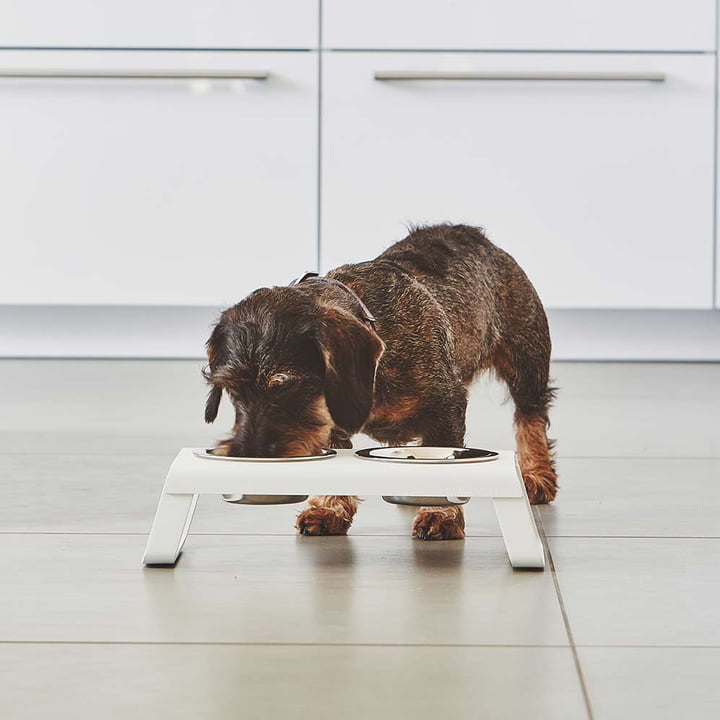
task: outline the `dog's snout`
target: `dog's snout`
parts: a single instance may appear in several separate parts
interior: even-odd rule
[[[269,453],[263,452],[262,445],[257,442],[256,437],[234,437],[231,448],[231,454],[241,457],[262,457],[269,456]]]
[[[233,456],[245,457],[282,457],[282,444],[271,420],[260,413],[256,415],[247,415],[231,441],[230,452]]]
[[[292,457],[319,454],[326,445],[329,438],[321,438],[314,435],[308,437],[303,433],[301,428],[284,428],[284,432],[277,432],[270,426],[261,426],[250,430],[246,425],[241,432],[229,440],[226,445],[228,455],[239,457],[256,457],[260,458],[279,457]]]

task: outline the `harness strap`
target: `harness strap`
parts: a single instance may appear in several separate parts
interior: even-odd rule
[[[315,272],[306,272],[302,277],[294,279],[289,285],[294,286],[307,281],[323,282],[336,285],[342,288],[354,298],[360,307],[364,320],[371,323],[375,323],[376,319],[372,314],[364,303],[353,290],[343,283],[335,279],[322,276]]]

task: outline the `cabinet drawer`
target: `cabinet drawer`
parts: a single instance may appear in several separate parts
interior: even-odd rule
[[[0,265],[0,303],[131,304],[223,305],[234,302],[259,285],[284,283],[316,265],[317,57],[310,53],[124,53],[63,52],[0,52],[0,67],[35,71],[38,77],[0,78],[0,195],[3,207],[0,224],[4,260]],[[251,79],[187,80],[197,71]],[[42,77],[45,68],[66,68],[67,77]]]
[[[246,0],[77,0],[4,0],[0,5],[0,47],[32,47],[213,48],[313,48],[317,46],[318,24],[318,0],[265,0],[258,2]]]
[[[714,57],[699,55],[638,55],[375,53],[327,53],[324,66],[322,266],[326,268],[372,257],[405,234],[404,222],[462,222],[485,227],[491,239],[517,257],[548,306],[599,308],[708,308],[712,304],[713,210]]]
[[[715,0],[578,0],[571,2],[564,0],[452,0],[445,2],[438,0],[369,0],[359,3],[354,0],[323,0],[323,41],[326,48],[372,49],[402,49],[565,50],[708,50],[715,51]]]

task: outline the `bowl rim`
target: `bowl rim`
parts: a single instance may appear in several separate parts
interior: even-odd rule
[[[247,457],[223,456],[213,455],[211,452],[212,448],[197,448],[192,451],[194,456],[202,459],[218,461],[239,462],[291,462],[321,460],[331,459],[337,456],[337,451],[333,449],[324,449],[321,455],[286,457]]]
[[[453,464],[487,462],[497,460],[499,453],[495,451],[471,447],[439,446],[428,446],[401,445],[397,446],[381,446],[362,449],[354,452],[357,457],[368,460],[385,462],[418,464],[422,463],[441,464]],[[414,447],[435,448],[455,452],[467,451],[482,454],[469,457],[418,458],[395,457],[374,455],[372,454],[379,451],[387,451],[414,448]]]

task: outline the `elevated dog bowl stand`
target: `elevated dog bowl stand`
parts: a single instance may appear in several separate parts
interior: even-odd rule
[[[292,495],[422,496],[486,498],[492,499],[512,568],[545,568],[544,552],[514,453],[510,451],[500,452],[496,459],[488,462],[447,463],[441,464],[371,460],[357,457],[352,450],[338,450],[336,456],[324,459],[288,462],[236,462],[197,457],[193,448],[184,448],[178,453],[167,474],[143,558],[144,565],[174,566],[185,543],[199,495],[235,495],[239,494]]]

